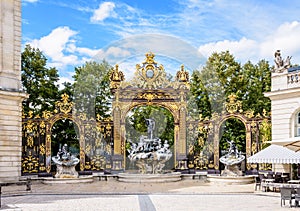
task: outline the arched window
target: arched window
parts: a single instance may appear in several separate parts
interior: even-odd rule
[[[295,119],[296,119],[295,124],[295,130],[296,128],[295,132],[295,136],[300,136],[300,112],[298,112]]]

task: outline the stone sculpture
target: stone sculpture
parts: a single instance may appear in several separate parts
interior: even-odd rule
[[[169,145],[167,140],[164,141],[164,144],[161,143],[161,139],[157,138],[153,138],[153,136],[155,125],[155,121],[152,119],[146,119],[147,127],[147,136],[140,136],[138,143],[130,143],[131,145],[130,149],[128,149],[129,154],[128,157],[131,161],[136,163],[136,165],[139,169],[139,172],[143,174],[148,173],[155,174],[162,173],[162,169],[164,168],[166,162],[172,157],[172,153],[169,148]]]
[[[284,60],[282,59],[280,50],[278,50],[274,53],[275,59],[274,58],[275,66],[273,72],[277,72],[280,73],[284,71],[284,70],[289,68],[291,67],[291,63],[290,61],[292,57],[290,56],[286,56],[288,57]]]
[[[67,144],[64,144],[59,150],[57,154],[57,156],[53,156],[52,159],[52,161],[56,164],[57,170],[55,177],[56,178],[76,178],[78,177],[78,173],[75,169],[75,166],[79,163],[79,159],[77,158],[68,151],[68,147]]]
[[[221,176],[242,176],[242,171],[240,171],[240,167],[239,165],[245,158],[245,156],[240,152],[238,150],[233,140],[229,141],[227,141],[229,144],[229,148],[228,153],[223,156],[220,158],[220,162],[221,162],[225,165],[225,169],[221,172]]]

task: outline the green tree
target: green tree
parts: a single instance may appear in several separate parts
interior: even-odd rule
[[[52,134],[51,141],[52,155],[56,155],[59,149],[60,148],[65,144],[67,144],[71,153],[75,156],[79,156],[79,148],[80,150],[79,144],[79,140],[78,133],[79,135],[79,130],[77,126],[72,120],[68,119],[62,119],[57,121],[56,121],[51,130],[51,136]]]
[[[73,101],[74,89],[73,84],[69,82],[63,82],[60,91],[59,89],[59,94],[60,96],[65,93],[69,96],[69,100],[72,101]]]
[[[228,149],[229,145],[227,141],[234,140],[235,144],[239,151],[245,152],[246,150],[246,143],[245,145],[246,139],[246,132],[245,125],[239,119],[233,118],[231,118],[222,123],[221,130],[222,136],[219,145],[221,152],[223,149],[223,151]]]
[[[198,115],[201,114],[203,118],[212,116],[211,115],[211,102],[209,99],[209,95],[206,88],[203,83],[201,79],[201,74],[198,70],[194,70],[196,71],[193,71],[192,76],[190,82],[190,94],[188,102],[188,112],[191,117],[196,119],[200,116]],[[195,104],[192,104],[194,100]],[[193,111],[196,109],[198,111]]]
[[[204,101],[198,104],[207,105],[204,107],[211,106],[210,112],[204,111],[210,113],[221,113],[223,110],[223,104],[226,100],[228,95],[232,93],[239,95],[240,89],[243,84],[241,68],[239,63],[235,61],[235,58],[227,51],[225,52],[217,53],[213,53],[208,59],[206,63],[201,72],[197,73],[197,71],[193,73],[192,78],[192,92],[196,94],[195,99],[200,98]],[[198,92],[194,90],[204,90],[200,93],[196,93]],[[204,117],[208,114],[204,113]],[[201,83],[198,82],[201,81]]]
[[[264,109],[269,112],[271,108],[271,103],[270,99],[264,96],[264,92],[270,91],[271,85],[271,70],[269,65],[267,61],[261,60],[254,66],[250,61],[243,65],[243,74],[247,83],[246,90],[243,97],[243,110],[253,110],[255,114],[262,114]]]
[[[93,117],[97,114],[104,118],[111,116],[111,99],[112,97],[109,86],[109,74],[111,67],[106,61],[100,63],[94,62],[86,62],[83,66],[75,68],[74,83],[74,99],[75,105],[77,112],[85,113],[89,118]]]
[[[227,50],[226,52],[214,53],[209,57],[205,65],[201,71],[194,71],[191,80],[191,92],[196,100],[197,102],[198,108],[203,117],[211,116],[213,112],[220,113],[224,110],[223,105],[229,95],[233,93],[237,96],[237,99],[242,101],[243,110],[253,110],[255,114],[263,112],[263,109],[270,112],[270,100],[264,96],[264,92],[270,91],[271,81],[271,76],[269,64],[264,60],[259,61],[257,65],[253,65],[250,61],[242,66],[236,61],[233,55],[232,56]],[[228,148],[226,140],[236,140],[236,143],[240,150],[244,150],[245,146],[245,126],[239,120],[228,120],[223,123],[220,144],[220,149],[224,150]]]
[[[23,101],[23,109],[24,113],[28,113],[29,110],[33,110],[35,114],[41,115],[41,112],[46,110],[53,111],[55,108],[55,102],[59,99],[58,88],[58,83],[59,77],[57,69],[47,67],[47,60],[46,58],[39,49],[33,48],[29,45],[27,45],[21,55],[21,76],[22,84],[25,90],[29,94],[29,98]]]

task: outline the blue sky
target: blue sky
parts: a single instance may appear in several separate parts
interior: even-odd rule
[[[174,73],[180,68],[180,64],[184,64],[189,70],[201,67],[212,52],[217,52],[228,50],[234,55],[237,61],[244,63],[249,60],[255,63],[261,59],[266,59],[273,65],[274,50],[280,49],[283,57],[292,56],[292,63],[300,64],[300,1],[296,0],[285,1],[273,0],[266,1],[256,0],[155,0],[148,1],[144,0],[103,1],[97,0],[22,0],[22,45],[29,44],[40,49],[48,59],[48,65],[58,69],[62,81],[70,81],[74,72],[74,67],[81,66],[85,61],[106,59],[112,65],[118,63],[125,74],[131,74],[134,70],[136,63],[141,63],[146,52],[151,51],[156,54],[158,63],[162,63],[167,71]]]

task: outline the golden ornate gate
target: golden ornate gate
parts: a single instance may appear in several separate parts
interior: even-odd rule
[[[162,65],[157,64],[154,59],[154,54],[150,52],[146,54],[146,59],[141,65],[137,64],[134,78],[130,81],[124,81],[124,74],[118,69],[118,65],[116,65],[110,76],[110,85],[114,95],[113,104],[114,145],[113,168],[115,170],[124,170],[125,168],[125,125],[125,118],[128,112],[134,107],[146,105],[155,105],[163,107],[169,110],[172,114],[174,118],[174,140],[174,154],[175,168],[182,169],[187,169],[186,150],[186,118],[187,108],[186,97],[189,90],[189,77],[188,72],[185,71],[183,65],[177,73],[175,82],[168,80],[166,73]]]
[[[220,170],[219,161],[219,154],[220,130],[223,123],[230,118],[238,119],[244,124],[246,133],[246,159],[257,152],[261,150],[263,145],[269,140],[266,136],[271,127],[270,116],[264,111],[262,115],[260,114],[254,115],[254,112],[250,110],[245,112],[242,109],[242,102],[237,100],[236,95],[232,94],[228,96],[228,101],[224,103],[225,112],[218,114],[214,113],[211,118],[207,118],[203,119],[200,113],[199,121],[189,122],[188,125],[189,125],[188,129],[189,133],[199,132],[195,137],[196,142],[190,142],[189,147],[189,168],[198,169],[209,169]],[[257,164],[251,165],[247,163],[245,168],[248,170],[257,168]],[[201,149],[195,149],[196,144]]]
[[[87,119],[86,114],[77,114],[73,108],[74,107],[73,102],[70,102],[68,95],[64,94],[63,93],[61,101],[56,102],[56,109],[52,112],[48,111],[44,111],[42,115],[33,116],[33,112],[29,112],[27,116],[23,115],[22,128],[22,174],[36,174],[51,173],[51,156],[53,156],[51,145],[51,134],[53,125],[59,120],[70,119],[76,126],[77,124],[80,150],[79,148],[80,169],[81,171],[90,170],[96,171],[111,168],[111,157],[112,123],[110,119],[101,120],[99,115],[96,119]],[[106,155],[103,155],[102,151],[106,151]]]
[[[51,149],[51,139],[52,127],[59,120],[68,119],[78,126],[78,132],[80,171],[97,171],[101,170],[118,171],[125,170],[126,139],[125,120],[126,116],[131,109],[140,106],[150,105],[163,107],[170,111],[174,119],[174,168],[182,170],[193,169],[204,169],[219,170],[219,152],[220,130],[222,123],[231,118],[239,119],[245,126],[246,136],[246,158],[260,150],[262,145],[266,142],[265,131],[270,131],[270,117],[266,113],[254,115],[253,111],[243,111],[241,102],[237,100],[235,95],[228,96],[228,100],[224,105],[224,112],[220,114],[213,114],[211,118],[202,118],[201,113],[198,120],[190,120],[187,113],[187,96],[189,92],[189,75],[182,65],[177,73],[174,81],[169,80],[163,66],[156,63],[153,53],[147,53],[145,61],[141,65],[137,64],[134,76],[131,81],[125,81],[123,72],[118,69],[118,64],[110,73],[110,87],[114,97],[112,107],[112,119],[102,119],[99,115],[94,119],[88,119],[86,115],[75,111],[68,95],[62,95],[61,101],[56,102],[56,108],[53,112],[44,111],[42,115],[33,116],[33,112],[23,115],[22,128],[22,174],[51,173],[51,156],[53,156],[53,149]],[[246,164],[247,169],[256,168],[256,165]]]

